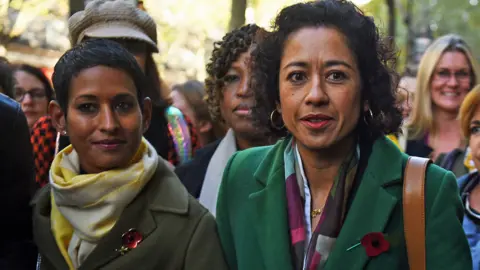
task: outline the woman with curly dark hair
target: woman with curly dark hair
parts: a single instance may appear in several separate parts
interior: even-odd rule
[[[250,55],[252,50],[266,33],[263,29],[252,23],[226,34],[221,41],[215,43],[211,59],[207,66],[208,77],[206,81],[207,103],[213,122],[225,125],[229,130],[223,139],[209,145],[198,151],[193,161],[177,168],[176,173],[192,195],[199,199],[199,201],[215,215],[217,195],[223,172],[228,160],[236,151],[267,144],[268,140],[258,132],[253,123],[252,112],[255,103],[253,91],[250,87]]]
[[[254,53],[254,84],[257,102],[254,117],[267,133],[286,137],[270,147],[254,148],[236,153],[228,162],[218,197],[217,221],[224,250],[231,269],[407,269],[417,266],[415,261],[408,262],[403,220],[403,177],[408,158],[384,135],[397,131],[401,123],[401,113],[395,105],[396,75],[390,65],[395,59],[394,52],[380,35],[372,18],[365,16],[352,2],[339,0],[325,0],[292,5],[283,9],[276,18],[273,32],[262,42]],[[424,243],[417,243],[426,250],[426,265],[428,269],[471,269],[471,258],[461,224],[463,214],[454,175],[434,165],[427,167],[425,183],[425,224]],[[423,181],[418,173],[418,182]]]

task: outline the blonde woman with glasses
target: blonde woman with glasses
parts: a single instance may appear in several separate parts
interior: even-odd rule
[[[456,35],[450,34],[439,38],[432,43],[422,57],[419,67],[414,105],[407,127],[409,140],[406,149],[407,154],[414,156],[427,157],[437,160],[441,153],[447,153],[455,149],[464,149],[465,145],[457,118],[460,106],[465,97],[475,84],[479,82],[479,67],[470,49],[463,39]]]

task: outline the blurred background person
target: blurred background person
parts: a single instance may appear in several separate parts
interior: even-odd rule
[[[407,121],[411,111],[413,94],[408,90],[400,85],[399,86],[396,93],[396,105],[400,110],[402,114],[403,122],[402,120],[402,125],[399,132],[395,134],[391,134],[387,136],[390,139],[398,146],[400,150],[404,151],[405,149],[407,139],[406,138],[407,131],[404,124]]]
[[[152,17],[129,2],[121,0],[94,0],[87,4],[84,11],[77,12],[69,20],[69,36],[72,44],[79,44],[85,40],[97,38],[105,38],[118,42],[134,55],[140,66],[146,75],[148,81],[147,96],[151,98],[153,105],[152,122],[144,137],[149,140],[161,156],[175,166],[187,161],[193,157],[195,150],[199,147],[197,134],[190,120],[186,117],[177,108],[170,106],[170,90],[161,78],[153,58],[153,53],[159,52],[157,41],[157,29],[156,24]]]
[[[255,104],[253,90],[250,86],[251,74],[251,53],[264,36],[265,30],[253,24],[249,24],[226,34],[221,41],[216,42],[207,69],[208,76],[206,80],[207,104],[213,122],[220,122],[229,128],[224,138],[207,146],[199,151],[198,155],[191,162],[179,167],[175,171],[189,192],[201,202],[211,213],[215,214],[218,192],[223,173],[229,159],[235,152],[257,146],[269,144],[268,138],[259,133],[253,122],[252,111]]]
[[[15,98],[21,105],[27,120],[29,128],[32,129],[33,125],[42,117],[48,115],[48,105],[50,101],[54,99],[54,92],[50,81],[40,69],[30,65],[23,64],[16,67],[14,72],[15,82],[14,90],[15,92]]]
[[[416,77],[406,75],[402,77],[401,78],[399,82],[399,87],[406,90],[411,93],[414,94],[416,91]]]
[[[16,269],[20,270],[35,269],[35,265],[37,254],[32,235],[32,223],[30,202],[34,193],[34,181],[33,154],[31,145],[29,139],[29,130],[26,118],[19,104],[5,95],[0,94],[0,126],[2,130],[0,142],[0,196],[3,209],[0,225],[0,229],[4,234],[0,242],[0,269]]]
[[[15,79],[14,94],[15,98],[21,105],[22,109],[26,116],[29,127],[31,132],[30,141],[33,147],[35,171],[35,179],[38,188],[44,186],[48,181],[48,171],[54,155],[55,145],[56,131],[52,125],[50,117],[48,115],[48,104],[55,96],[53,88],[50,81],[41,69],[27,64],[23,64],[15,67],[14,74]]]
[[[0,57],[0,92],[13,99],[15,98],[14,95],[14,79],[12,69],[7,59],[3,57]]]
[[[465,209],[465,214],[463,222],[463,227],[470,245],[473,262],[473,270],[480,270],[480,178],[478,170],[480,166],[480,85],[477,85],[465,98],[460,109],[459,118],[462,132],[468,142],[469,150],[469,159],[464,159],[463,157],[456,162],[452,170],[459,174],[463,172],[467,173],[458,179],[458,184],[461,196]]]
[[[95,0],[89,3],[84,10],[73,15],[69,20],[69,36],[71,43],[75,45],[92,38],[106,38],[118,42],[134,55],[140,66],[145,73],[148,81],[146,93],[152,100],[152,122],[145,135],[146,139],[152,144],[160,156],[169,161],[174,167],[192,158],[195,151],[200,147],[195,129],[190,120],[174,107],[170,106],[170,91],[160,76],[152,55],[158,51],[156,24],[150,16],[127,1],[117,0],[113,1]],[[49,116],[40,120],[32,130],[32,141],[34,149],[38,149],[35,156],[36,172],[36,181],[41,186],[48,182],[48,173],[54,154],[70,144],[68,134],[56,133]]]
[[[463,39],[456,35],[451,34],[439,38],[430,45],[422,57],[418,70],[416,90],[413,109],[407,125],[409,138],[406,149],[406,153],[414,156],[429,157],[433,160],[437,159],[441,153],[447,153],[457,148],[464,149],[466,144],[462,137],[459,123],[457,118],[460,105],[467,94],[479,80],[480,72],[478,64],[470,49]]]
[[[402,77],[399,82],[397,94],[397,103],[401,110],[403,119],[404,119],[404,123],[407,121],[410,116],[413,106],[414,97],[415,93],[415,85],[416,81],[415,78],[409,77]]]
[[[181,84],[174,85],[172,88],[171,97],[173,104],[173,106],[179,109],[188,116],[196,130],[199,138],[200,145],[204,146],[217,140],[225,135],[225,128],[220,125],[221,123],[212,121],[209,112],[207,104],[205,100],[206,96],[204,84],[196,80],[192,80]]]
[[[146,75],[148,82],[146,93],[152,100],[153,105],[152,112],[152,123],[144,136],[155,148],[160,156],[176,166],[192,158],[199,145],[196,132],[190,120],[177,108],[170,106],[170,90],[160,76],[152,55],[158,52],[156,24],[150,16],[127,1],[117,0],[112,1],[104,0],[95,0],[88,3],[84,10],[76,13],[69,19],[69,37],[73,46],[89,39],[104,38],[116,41],[126,48],[129,52],[133,54]],[[59,136],[59,143],[55,145],[59,151],[69,145],[68,134]],[[51,130],[51,125],[47,119],[42,123],[38,125],[40,130],[34,134],[46,133],[46,130]],[[32,138],[32,141],[41,141],[37,138]],[[52,146],[43,146],[47,148]]]

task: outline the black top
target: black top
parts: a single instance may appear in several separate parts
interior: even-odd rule
[[[433,151],[431,147],[427,145],[425,139],[421,138],[423,139],[417,140],[408,140],[407,142],[406,151],[405,151],[407,155],[428,158]]]
[[[31,208],[29,204],[35,190],[35,177],[33,155],[33,151],[30,142],[30,134],[26,118],[19,104],[5,95],[0,94],[0,126],[2,130],[0,142],[0,197],[2,206],[2,212],[0,225],[0,229],[3,233],[0,243],[0,269],[34,269],[36,260],[36,249],[32,239],[32,215]]]
[[[221,139],[209,144],[202,148],[196,151],[194,159],[186,163],[179,166],[175,169],[175,172],[190,194],[196,198],[198,198],[200,194],[204,181],[207,169],[211,159],[213,155],[220,143]]]

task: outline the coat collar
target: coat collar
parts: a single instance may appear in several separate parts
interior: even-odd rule
[[[361,247],[345,252],[349,247],[359,242],[364,235],[371,232],[382,232],[387,224],[391,212],[397,203],[397,198],[386,191],[387,187],[400,183],[406,158],[391,141],[383,137],[375,141],[365,170],[361,178],[359,186],[340,234],[327,263],[327,269],[339,269],[346,260],[352,261],[353,269],[362,269],[369,258]],[[263,189],[250,195],[257,221],[256,226],[259,241],[265,263],[267,269],[291,269],[290,244],[287,211],[283,154],[290,140],[285,139],[279,142],[270,150],[258,167],[254,175],[257,181]]]
[[[97,269],[122,255],[117,251],[122,245],[122,235],[130,229],[133,228],[140,232],[145,240],[158,226],[154,218],[155,212],[163,212],[180,215],[186,215],[188,212],[188,193],[179,182],[178,178],[174,174],[164,160],[160,157],[155,175],[134,200],[124,211],[112,230],[100,241],[95,249],[89,256],[81,266],[79,270]],[[51,231],[50,208],[50,189],[47,185],[39,193],[34,202],[35,206],[34,215],[34,238],[42,255],[47,257],[50,262],[54,265],[56,269],[67,269],[68,267],[64,259],[59,250]]]
[[[286,270],[291,269],[292,264],[290,252],[290,242],[287,215],[287,207],[284,174],[284,167],[283,154],[289,140],[285,139],[280,141],[274,146],[270,150],[259,166],[254,175],[261,188],[258,192],[252,193],[249,198],[254,210],[256,225],[257,237],[262,252],[265,269]]]
[[[407,158],[391,141],[385,138],[380,138],[374,143],[371,154],[368,160],[367,166],[361,178],[361,181],[348,213],[346,219],[333,250],[327,262],[326,269],[337,269],[347,261],[352,261],[350,269],[355,270],[364,268],[369,259],[364,249],[360,246],[347,252],[348,248],[360,242],[361,238],[367,234],[373,232],[383,232],[390,218],[391,213],[397,204],[399,199],[387,191],[388,187],[395,185],[403,185],[402,177],[404,168]]]

